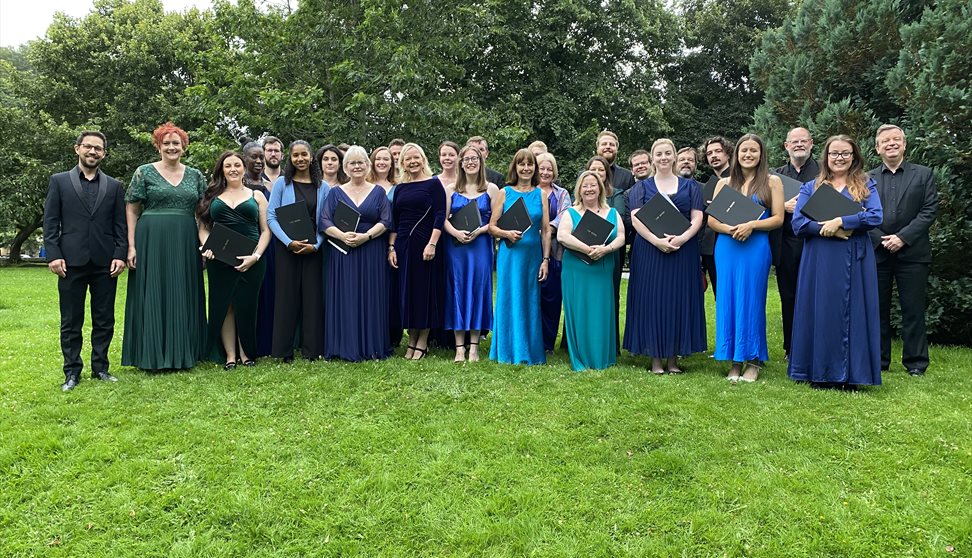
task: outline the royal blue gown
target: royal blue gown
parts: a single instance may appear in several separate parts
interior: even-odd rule
[[[389,267],[386,260],[387,244],[383,235],[354,248],[343,254],[326,241],[325,282],[328,286],[324,293],[324,357],[328,359],[340,359],[354,362],[388,357],[391,353],[388,322],[389,316]],[[355,232],[365,233],[378,223],[390,227],[391,211],[384,190],[375,186],[359,206],[340,188],[333,188],[325,201],[321,216],[320,231],[334,226],[333,215],[339,200],[360,212],[360,220]]]
[[[392,219],[397,233],[395,247],[398,268],[397,277],[398,300],[393,302],[397,307],[401,327],[407,329],[420,329],[441,328],[444,320],[444,260],[442,247],[437,245],[435,258],[424,262],[423,252],[435,229],[442,230],[445,218],[445,192],[437,176],[421,181],[399,184],[395,186],[392,205]],[[440,235],[439,243],[449,240]]]
[[[697,235],[673,252],[664,253],[636,233],[631,252],[626,315],[623,347],[633,354],[663,358],[688,355],[706,350],[706,331],[700,258]],[[692,210],[702,210],[701,188],[694,180],[678,177],[678,189],[670,199],[682,215],[690,220]],[[629,206],[639,209],[659,191],[652,176],[635,184],[628,192]]]
[[[452,237],[442,237],[446,255],[445,324],[443,329],[457,331],[477,331],[484,332],[492,329],[493,238],[486,234],[482,234],[469,244],[457,244]],[[484,193],[472,200],[455,191],[451,198],[451,211],[455,213],[470,203],[475,203],[478,207],[482,223],[488,223],[491,217],[491,201],[489,195]]]
[[[805,240],[798,278],[794,318],[793,336],[788,372],[790,379],[815,383],[849,385],[881,385],[880,356],[880,323],[875,255],[867,231],[881,225],[884,213],[873,178],[868,183],[869,195],[863,201],[863,210],[856,214],[842,217],[844,229],[854,232],[849,240],[820,236],[821,226],[800,213],[802,208],[814,191],[815,181],[806,182],[801,188],[792,220],[794,233]],[[841,192],[845,197],[852,198],[846,189]]]
[[[719,296],[716,301],[716,341],[714,357],[719,360],[739,362],[768,361],[768,348],[766,332],[766,301],[769,269],[772,261],[768,231],[755,230],[745,242],[736,241],[729,234],[718,235],[714,251],[716,267],[719,271],[717,278]],[[765,210],[759,220],[771,217],[770,211]],[[759,205],[759,198],[754,194],[751,199]]]
[[[533,224],[513,246],[509,247],[505,241],[500,241],[497,257],[496,312],[494,316],[494,330],[489,359],[499,362],[517,364],[542,364],[546,362],[543,341],[540,311],[540,285],[538,277],[543,255],[540,232],[542,224],[543,208],[542,190],[538,187],[527,193],[521,193],[508,186],[504,188],[506,199],[503,208],[504,212],[522,197]]]

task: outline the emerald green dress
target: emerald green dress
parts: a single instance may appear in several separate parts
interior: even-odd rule
[[[201,259],[194,211],[206,187],[206,180],[199,170],[186,166],[182,181],[174,186],[165,180],[151,163],[137,168],[126,194],[126,202],[142,204],[143,210],[135,229],[136,269],[129,271],[121,364],[146,370],[185,369],[193,367],[203,354],[206,336],[205,302]]]
[[[207,268],[209,295],[208,299],[209,321],[206,358],[221,363],[225,362],[226,354],[221,341],[220,332],[229,307],[233,306],[237,336],[242,352],[251,360],[257,355],[256,329],[260,290],[266,269],[266,262],[262,259],[245,272],[241,272],[228,265],[217,260],[208,261]],[[259,241],[259,206],[252,194],[249,199],[232,208],[218,197],[211,202],[210,213],[214,223],[219,223],[255,241]]]
[[[585,263],[571,250],[565,250],[562,261],[561,283],[565,317],[565,329],[572,368],[576,371],[607,368],[616,364],[616,334],[614,311],[614,270],[616,253],[612,253],[590,264]],[[611,208],[606,218],[615,227],[605,244],[612,242],[617,237],[618,211]],[[573,208],[568,208],[572,223],[576,226],[581,220],[581,214]]]

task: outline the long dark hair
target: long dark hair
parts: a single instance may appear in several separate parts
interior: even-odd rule
[[[224,192],[227,186],[227,182],[223,170],[223,165],[226,160],[231,157],[238,157],[245,168],[245,161],[243,157],[239,152],[233,151],[225,151],[218,158],[215,163],[208,186],[197,206],[196,213],[197,218],[209,228],[213,226],[213,220],[210,214],[211,205],[214,199]]]
[[[313,166],[317,168],[319,172],[323,175],[323,171],[321,168],[322,159],[325,153],[330,152],[334,153],[338,159],[338,164],[337,177],[339,184],[333,184],[329,186],[336,186],[348,182],[349,178],[344,171],[343,166],[344,152],[338,147],[332,144],[327,144],[322,147],[315,153],[313,161]]]
[[[536,187],[539,183],[538,168],[536,157],[533,152],[527,149],[519,149],[516,153],[511,161],[506,177],[507,184],[514,187],[518,182],[517,164],[523,161],[531,162],[535,168],[531,180],[531,185]]]
[[[301,140],[296,140],[289,144],[287,162],[285,166],[284,175],[286,183],[292,183],[297,171],[292,162],[291,156],[293,152],[293,148],[298,145],[302,145],[306,147],[309,154],[314,152],[311,146],[307,141]],[[320,187],[322,180],[322,171],[318,161],[316,165],[313,160],[310,165],[309,171],[311,182],[315,187]]]
[[[771,200],[771,190],[769,184],[768,154],[763,141],[760,137],[754,134],[746,134],[738,139],[735,145],[730,164],[730,172],[728,185],[734,189],[741,192],[744,184],[745,178],[739,158],[740,146],[747,141],[753,141],[760,146],[760,159],[753,178],[750,195],[755,192],[762,205],[769,207]]]

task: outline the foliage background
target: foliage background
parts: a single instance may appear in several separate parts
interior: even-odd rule
[[[216,1],[211,10],[165,13],[159,0],[96,0],[94,10],[81,20],[59,15],[42,38],[14,50],[0,48],[0,240],[10,247],[12,262],[39,229],[48,176],[75,164],[71,143],[80,128],[101,128],[111,140],[105,171],[126,181],[136,166],[154,157],[149,131],[169,119],[191,132],[187,163],[207,170],[218,151],[235,146],[239,136],[277,135],[287,142],[300,138],[315,144],[346,142],[372,147],[397,136],[433,148],[446,138],[461,143],[471,134],[485,135],[491,143],[490,166],[502,170],[515,150],[539,138],[557,155],[566,185],[592,153],[597,132],[607,127],[620,135],[621,158],[665,135],[680,145],[698,145],[707,135],[757,133],[766,138],[773,165],[786,161],[782,142],[789,127],[805,125],[819,141],[836,132],[856,136],[876,167],[872,136],[880,122],[898,123],[909,132],[909,159],[936,168],[942,201],[940,216],[932,232],[935,258],[930,285],[929,328],[935,341],[972,345],[972,277],[962,260],[972,250],[971,95],[966,73],[972,62],[969,3],[961,0],[742,0],[734,3],[711,0],[430,0],[407,4],[390,0],[269,2],[261,0]]]

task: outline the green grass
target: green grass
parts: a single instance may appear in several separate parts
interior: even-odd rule
[[[724,380],[724,365],[700,355],[685,359],[685,375],[656,377],[644,371],[645,361],[625,355],[618,366],[603,372],[573,373],[560,353],[547,366],[453,365],[446,351],[415,364],[396,359],[357,365],[301,362],[289,367],[263,360],[255,370],[226,372],[211,363],[183,373],[151,374],[114,366],[119,384],[85,381],[70,394],[62,394],[55,277],[42,268],[0,269],[0,556],[808,556],[972,556],[972,349],[932,347],[929,375],[912,379],[898,366],[879,388],[855,392],[815,391],[787,380],[781,358],[777,298],[772,279],[769,300],[771,362],[757,384],[732,386]],[[120,282],[113,363],[119,362],[125,279]],[[710,344],[714,310],[709,296]]]

